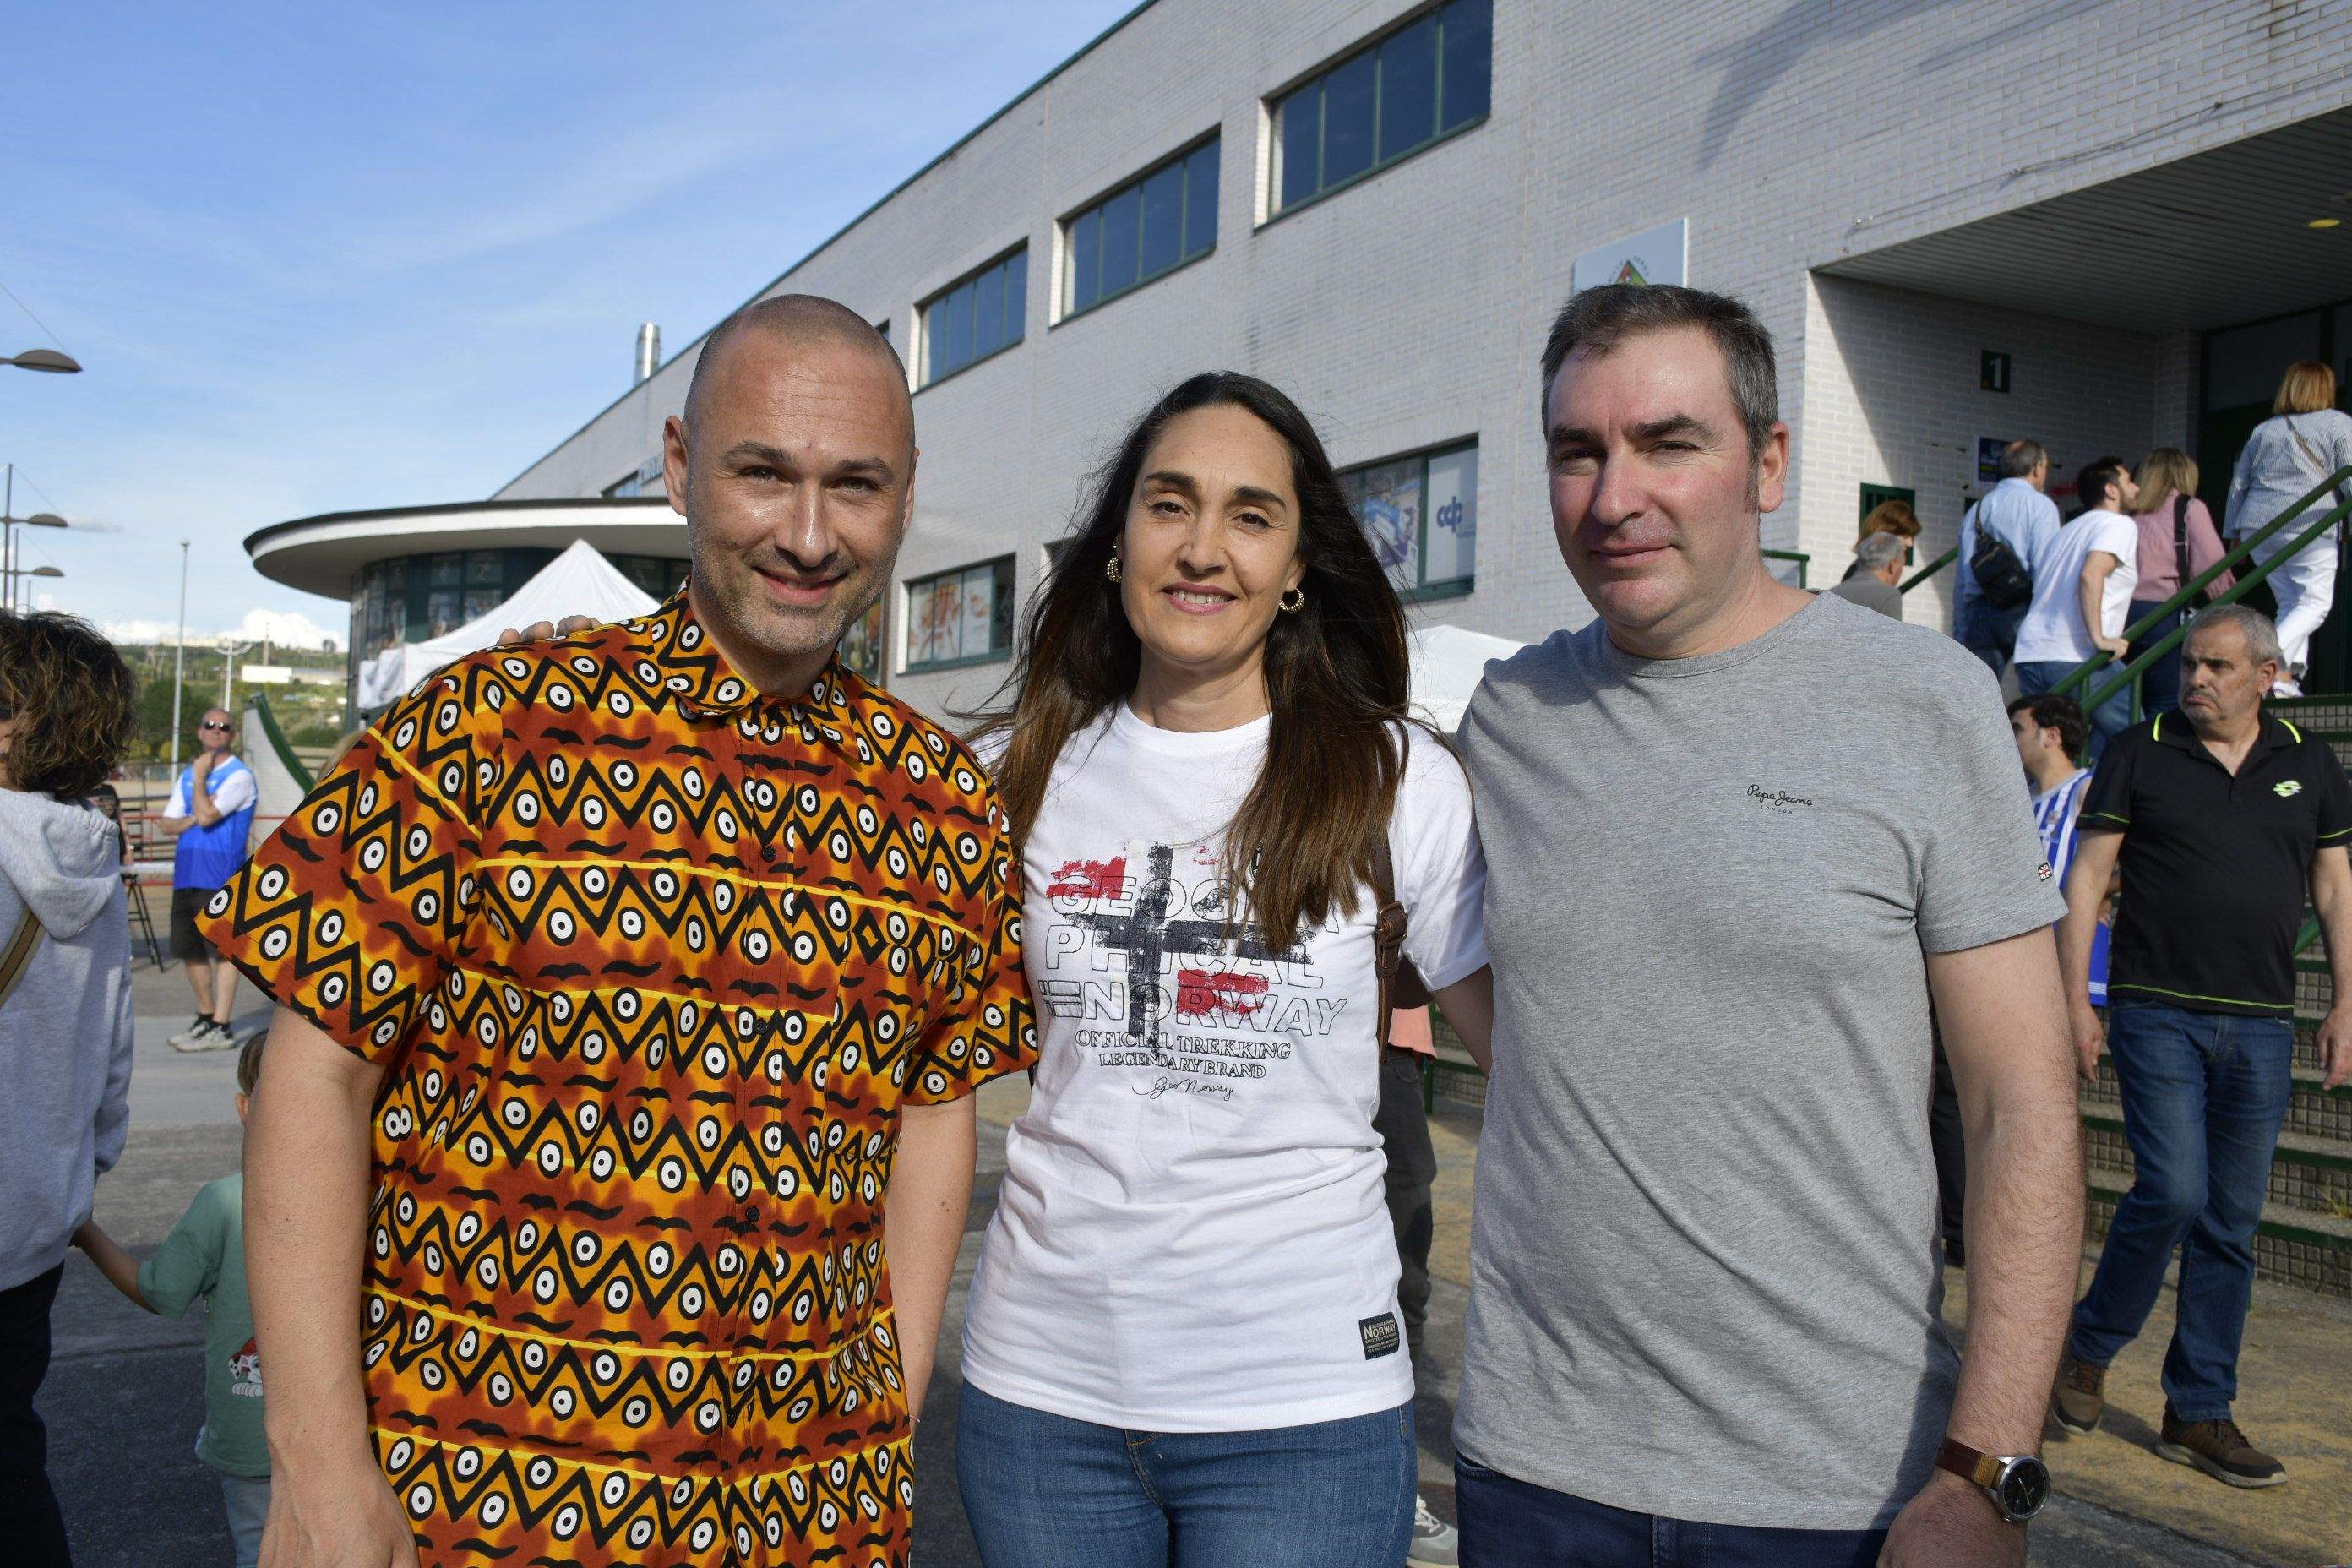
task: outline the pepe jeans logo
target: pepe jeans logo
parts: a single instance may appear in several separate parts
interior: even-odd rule
[[[2273,792],[2282,798],[2288,798],[2299,794],[2303,787],[2300,782],[2290,779],[2283,781],[2273,785]]]
[[[1748,792],[1748,797],[1776,814],[1788,815],[1800,806],[1810,808],[1814,805],[1811,798],[1790,795],[1785,791],[1769,790],[1760,785],[1751,784]]]

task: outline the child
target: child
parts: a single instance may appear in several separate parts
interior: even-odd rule
[[[219,1474],[237,1568],[257,1564],[269,1500],[269,1461],[264,1437],[262,1385],[247,1288],[242,1236],[242,1173],[215,1180],[201,1189],[180,1221],[149,1261],[142,1264],[91,1221],[76,1233],[74,1240],[111,1283],[135,1303],[163,1317],[177,1318],[199,1296],[206,1300],[205,1373],[206,1420],[195,1445],[196,1456]],[[241,1050],[236,1069],[238,1117],[244,1121],[258,1073],[264,1037],[257,1034]]]

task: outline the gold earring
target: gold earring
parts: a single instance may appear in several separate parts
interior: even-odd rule
[[[1116,583],[1120,582],[1121,573],[1120,558],[1115,549],[1106,563],[1105,575],[1109,582]]]
[[[1286,612],[1295,613],[1303,610],[1307,600],[1302,586],[1288,590],[1278,601],[1280,609]]]

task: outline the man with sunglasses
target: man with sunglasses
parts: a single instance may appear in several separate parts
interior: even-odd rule
[[[205,712],[198,727],[199,754],[179,778],[161,826],[177,836],[171,919],[171,950],[187,970],[197,1008],[191,1026],[169,1037],[174,1049],[190,1052],[227,1048],[235,1043],[231,1024],[236,973],[199,931],[196,918],[211,894],[228,882],[247,858],[257,787],[250,768],[233,754],[234,721],[227,711],[215,708]]]

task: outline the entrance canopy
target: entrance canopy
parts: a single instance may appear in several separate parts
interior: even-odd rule
[[[575,541],[499,606],[445,635],[423,642],[394,645],[360,665],[358,700],[362,710],[373,711],[386,706],[434,671],[463,656],[494,646],[502,630],[584,615],[599,621],[618,621],[643,616],[656,607],[656,601],[636,587],[585,540]]]
[[[1416,712],[1449,736],[1459,728],[1467,706],[1491,660],[1508,658],[1527,646],[1512,639],[1475,632],[1446,623],[1416,627],[1409,635],[1412,706]]]

